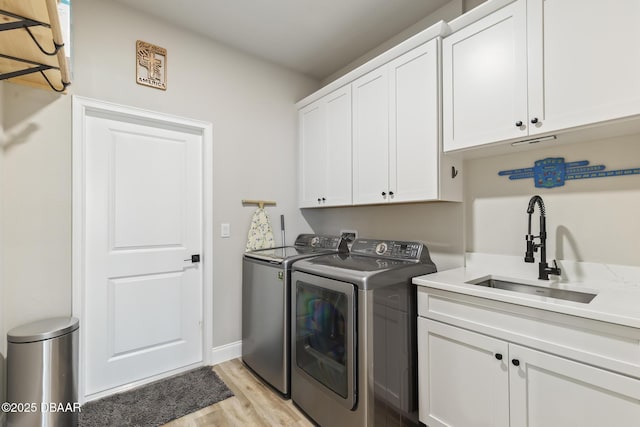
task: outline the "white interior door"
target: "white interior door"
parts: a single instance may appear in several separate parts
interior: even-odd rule
[[[201,263],[192,262],[191,256],[202,253],[203,233],[203,134],[165,122],[115,114],[95,114],[84,117],[85,190],[84,301],[84,396],[90,396],[202,362],[203,358],[203,269]]]

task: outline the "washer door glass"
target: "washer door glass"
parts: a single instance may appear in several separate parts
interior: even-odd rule
[[[325,279],[313,284],[302,280],[296,280],[295,313],[296,317],[295,334],[295,362],[300,369],[344,399],[351,407],[355,406],[354,376],[355,346],[354,340],[355,332],[355,314],[354,287],[350,284]]]

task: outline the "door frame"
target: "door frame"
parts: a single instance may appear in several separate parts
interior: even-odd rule
[[[203,139],[202,158],[203,165],[202,184],[203,220],[201,265],[203,269],[202,298],[203,321],[202,334],[202,362],[196,365],[209,365],[211,361],[211,351],[213,343],[213,156],[213,123],[175,116],[74,95],[72,99],[72,302],[72,315],[80,320],[78,398],[80,405],[85,402],[86,359],[85,334],[83,323],[85,317],[85,264],[86,236],[85,223],[86,219],[85,202],[86,175],[85,171],[86,157],[85,152],[86,116],[94,114],[99,114],[129,118],[139,121],[154,121],[167,124],[174,128],[187,130],[201,134]],[[91,399],[98,398],[166,377],[195,367],[192,365],[92,395]]]

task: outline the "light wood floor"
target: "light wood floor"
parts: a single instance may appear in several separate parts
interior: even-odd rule
[[[234,396],[164,425],[164,427],[190,427],[213,426],[219,427],[252,426],[282,426],[301,427],[314,425],[293,405],[292,400],[286,400],[279,395],[261,381],[244,365],[240,359],[234,359],[212,367],[213,369],[234,394]]]

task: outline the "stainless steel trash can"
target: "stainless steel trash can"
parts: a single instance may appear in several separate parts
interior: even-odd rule
[[[7,427],[31,427],[76,426],[79,410],[77,395],[78,363],[78,338],[79,320],[72,317],[61,317],[41,320],[11,329],[7,335],[7,400],[10,406],[7,416]]]

